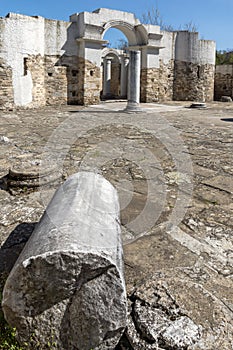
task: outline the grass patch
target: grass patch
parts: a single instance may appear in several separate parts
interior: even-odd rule
[[[24,350],[19,344],[16,338],[16,330],[10,326],[9,326],[4,317],[3,311],[2,310],[0,306],[0,350]],[[0,295],[0,304],[1,306],[2,298],[2,293],[3,287],[1,284]]]

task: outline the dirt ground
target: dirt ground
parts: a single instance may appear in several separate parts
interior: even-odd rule
[[[180,307],[194,322],[202,327],[202,339],[192,349],[221,349],[229,350],[233,348],[233,237],[233,103],[209,103],[205,109],[189,108],[190,102],[175,102],[164,104],[143,104],[140,112],[128,114],[124,111],[125,102],[110,101],[86,108],[80,106],[48,107],[38,110],[22,110],[5,113],[0,112],[0,219],[0,273],[8,273],[46,207],[59,182],[63,181],[71,174],[80,171],[97,171],[107,178],[118,190],[121,207],[122,236],[124,245],[125,273],[128,294],[132,295],[137,289],[148,284],[166,286]],[[48,187],[43,187],[42,182],[50,177],[57,180]],[[39,187],[32,178],[39,174]],[[13,174],[9,178],[9,168]]]

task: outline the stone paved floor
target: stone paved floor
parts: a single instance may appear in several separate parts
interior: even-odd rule
[[[20,111],[0,114],[0,174],[1,180],[0,203],[1,207],[0,222],[0,241],[2,245],[0,253],[0,272],[9,269],[43,212],[54,191],[55,185],[47,189],[41,187],[34,191],[29,191],[26,183],[19,192],[13,188],[6,192],[4,179],[10,169],[24,173],[37,169],[42,173],[49,169],[57,174],[61,182],[71,174],[81,170],[92,170],[100,172],[116,186],[119,192],[121,207],[121,217],[125,256],[127,291],[132,294],[138,284],[148,280],[165,284],[190,317],[203,327],[203,340],[191,349],[233,349],[233,296],[232,289],[233,267],[233,156],[233,105],[226,103],[209,103],[206,109],[189,109],[189,103],[149,104],[142,105],[141,113],[129,114],[124,112],[125,102],[107,102],[99,105],[86,108],[75,106]]]

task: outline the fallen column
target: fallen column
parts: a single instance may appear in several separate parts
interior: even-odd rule
[[[123,268],[121,234],[119,222],[119,207],[117,193],[113,186],[100,175],[87,172],[81,172],[68,178],[66,182],[57,190],[12,270],[6,282],[3,293],[3,309],[5,317],[9,324],[17,329],[17,337],[22,345],[28,344],[29,348],[37,346],[41,349],[48,349],[48,344],[52,344],[52,349],[67,350],[113,349],[117,345],[126,325],[127,312],[125,286],[123,274]]]

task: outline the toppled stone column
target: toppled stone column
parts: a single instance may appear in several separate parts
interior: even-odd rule
[[[29,349],[37,345],[41,349],[47,349],[48,343],[53,344],[53,349],[68,350],[113,349],[117,344],[125,328],[127,315],[125,285],[123,276],[122,247],[119,220],[119,207],[117,193],[111,184],[100,175],[87,172],[81,172],[68,178],[66,182],[58,189],[12,270],[5,284],[3,295],[3,308],[5,317],[9,324],[17,328],[17,336],[21,344],[29,343]]]

